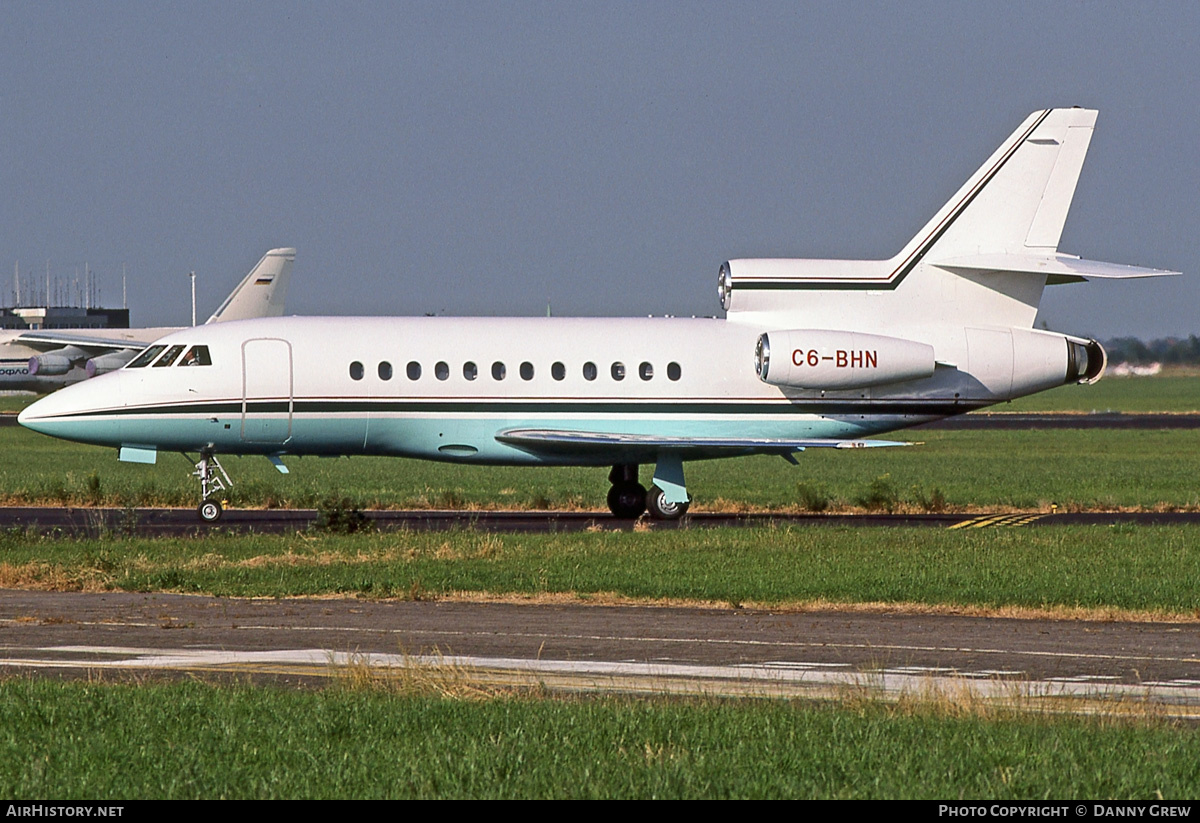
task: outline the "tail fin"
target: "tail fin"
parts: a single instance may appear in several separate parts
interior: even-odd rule
[[[206,322],[211,323],[263,317],[279,316],[283,314],[291,267],[297,253],[293,247],[269,250]]]
[[[1031,114],[896,256],[886,261],[756,259],[727,261],[719,273],[719,293],[729,318],[767,314],[845,318],[848,325],[870,315],[874,324],[936,322],[953,315],[968,324],[1032,327],[1045,285],[1097,278],[1143,277],[1177,273],[1090,261],[1059,253],[1057,248],[1098,115],[1094,109],[1044,109]],[[879,294],[892,291],[893,300],[869,306],[846,298],[851,293]]]
[[[1031,114],[900,253],[903,270],[934,254],[939,259],[987,254],[1053,255],[1059,241],[1093,131],[1097,111],[1077,108],[1044,110]]]

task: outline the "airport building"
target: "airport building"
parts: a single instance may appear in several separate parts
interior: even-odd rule
[[[0,330],[28,331],[58,329],[86,329],[129,328],[129,309],[92,308],[44,306],[31,307],[0,308]]]

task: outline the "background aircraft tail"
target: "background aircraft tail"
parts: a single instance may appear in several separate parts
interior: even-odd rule
[[[279,248],[268,251],[206,322],[211,323],[265,317],[282,316],[291,269],[296,253],[295,248]]]

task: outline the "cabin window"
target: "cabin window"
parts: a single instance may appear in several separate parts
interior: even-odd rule
[[[523,362],[520,366],[519,370],[521,378],[526,381],[534,379],[534,368],[532,363],[528,362]]]
[[[463,367],[463,377],[469,381],[473,381],[477,378],[478,372],[477,365],[473,362],[466,362]]]
[[[191,348],[178,363],[179,366],[211,366],[211,360],[208,347],[203,345],[198,345]]]
[[[551,370],[551,374],[554,380],[561,381],[565,379],[566,373],[565,365],[561,362],[556,362],[552,364]]]
[[[613,380],[620,381],[624,379],[626,372],[624,364],[620,362],[614,362],[611,367],[611,375]]]
[[[644,381],[648,381],[652,379],[654,373],[652,364],[648,362],[642,362],[639,367],[639,376]]]
[[[166,352],[155,362],[153,367],[170,367],[186,347],[182,345],[176,345],[168,348]]]
[[[413,381],[418,380],[421,376],[421,365],[416,361],[411,361],[407,364],[406,373],[408,378]]]
[[[492,364],[491,371],[493,379],[499,381],[504,379],[506,375],[506,368],[504,363],[497,361]]]
[[[592,362],[586,362],[583,367],[583,375],[586,380],[591,381],[595,380],[598,373],[596,364]]]
[[[353,361],[349,366],[349,373],[352,379],[357,381],[362,379],[364,375],[364,368],[362,363],[358,361]]]
[[[443,361],[438,361],[435,366],[435,375],[438,380],[447,380],[449,376],[449,367],[447,363]]]
[[[165,345],[150,346],[146,349],[129,363],[127,368],[138,368],[145,367],[159,355],[166,347]]]
[[[681,366],[676,362],[669,362],[667,369],[667,375],[670,381],[676,381],[680,379],[681,375]]]
[[[386,381],[390,380],[393,375],[393,369],[390,363],[391,362],[383,361],[378,364],[378,375],[381,380]]]

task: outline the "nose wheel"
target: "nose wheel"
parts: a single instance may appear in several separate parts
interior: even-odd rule
[[[215,522],[220,519],[223,512],[221,504],[215,500],[205,500],[198,506],[198,512],[201,519],[207,522]]]

